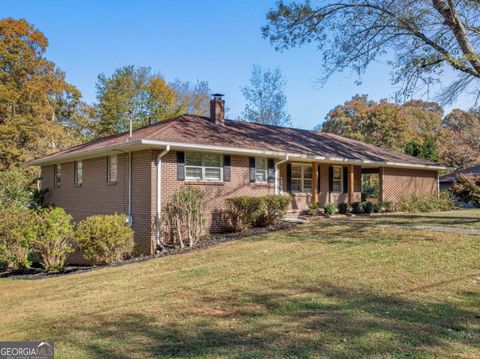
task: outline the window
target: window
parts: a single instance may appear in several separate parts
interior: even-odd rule
[[[342,192],[343,188],[343,167],[337,166],[333,166],[332,188],[332,192]]]
[[[267,162],[267,158],[257,158],[259,157],[255,158],[255,182],[267,182],[268,177]]]
[[[55,165],[54,166],[54,185],[57,187],[59,187],[61,183],[61,165],[59,164]]]
[[[81,160],[79,161],[75,161],[74,164],[74,184],[82,184],[83,180],[83,165]]]
[[[117,155],[110,155],[112,156],[108,156],[107,165],[107,180],[110,184],[111,183],[117,182]]]
[[[312,169],[311,164],[292,164],[291,169],[291,188],[292,192],[303,193],[310,193],[312,190]]]
[[[185,180],[210,181],[221,181],[223,176],[222,155],[215,154],[197,153],[185,153]]]

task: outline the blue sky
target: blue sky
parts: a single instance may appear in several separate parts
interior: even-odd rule
[[[274,5],[274,1],[243,0],[233,1],[202,0],[148,1],[144,0],[128,1],[97,1],[10,0],[2,2],[1,17],[26,18],[46,35],[50,43],[47,56],[66,72],[68,81],[80,89],[86,101],[90,103],[95,101],[95,83],[99,73],[111,74],[118,67],[131,64],[150,67],[159,72],[168,80],[208,80],[212,91],[224,93],[230,111],[228,116],[235,119],[242,111],[245,103],[240,90],[248,81],[252,64],[280,68],[287,82],[288,109],[295,127],[310,129],[322,121],[329,110],[358,93],[367,94],[373,99],[390,98],[395,90],[390,83],[389,74],[391,69],[383,61],[373,64],[362,78],[363,82],[360,86],[354,84],[356,77],[344,73],[333,76],[327,84],[321,88],[316,80],[322,75],[320,56],[313,46],[288,50],[282,53],[275,52],[268,42],[262,38],[260,27],[265,24],[265,13]],[[469,107],[468,99],[463,99],[452,106]]]

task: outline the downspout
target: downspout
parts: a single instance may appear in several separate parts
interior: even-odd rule
[[[275,166],[274,181],[274,192],[276,196],[279,192],[278,177],[279,168],[278,167],[279,165],[288,161],[289,157],[287,154],[284,159],[275,163],[274,168]]]
[[[127,224],[131,227],[133,223],[132,212],[132,153],[128,151],[128,207],[127,220]]]
[[[165,155],[170,151],[170,145],[166,145],[165,150],[158,154],[157,159],[157,174],[156,205],[156,243],[157,247],[161,247],[161,158]]]

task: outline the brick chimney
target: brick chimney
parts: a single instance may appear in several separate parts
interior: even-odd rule
[[[210,100],[210,117],[211,121],[218,125],[223,125],[224,123],[224,109],[225,101],[221,98],[225,95],[216,93],[211,95],[214,97]]]

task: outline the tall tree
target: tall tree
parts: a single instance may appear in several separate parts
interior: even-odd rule
[[[287,126],[291,125],[291,121],[290,116],[287,111],[287,99],[285,93],[286,82],[283,77],[279,69],[268,69],[264,70],[259,66],[255,65],[252,69],[251,74],[250,83],[241,89],[244,96],[247,102],[244,110],[242,116],[246,121],[279,126]]]
[[[276,8],[268,12],[267,17],[268,24],[262,28],[265,37],[279,50],[314,42],[321,53],[325,70],[324,81],[333,73],[348,68],[361,75],[371,62],[391,51],[397,56],[392,63],[395,69],[392,81],[403,85],[398,95],[404,98],[410,97],[415,90],[423,86],[429,86],[439,80],[443,72],[447,67],[457,72],[458,76],[441,94],[441,99],[446,102],[451,101],[470,87],[476,87],[480,78],[480,56],[478,46],[480,38],[480,2],[476,0],[332,0],[320,1],[317,6],[306,0],[287,4],[282,1],[278,2]]]
[[[358,140],[391,150],[402,152],[430,160],[438,160],[438,155],[436,145],[437,136],[440,130],[443,109],[438,104],[416,100],[409,101],[402,105],[391,103],[384,100],[377,102],[368,99],[367,95],[357,95],[343,105],[337,106],[327,114],[325,121],[322,125],[321,131],[335,133],[342,136]]]
[[[97,118],[93,126],[95,137],[100,137],[126,131],[128,130],[130,118],[133,119],[135,128],[141,127],[174,116],[180,112],[176,104],[176,91],[165,81],[161,75],[153,73],[149,67],[142,67],[126,66],[115,70],[112,76],[108,77],[104,74],[99,75],[97,85]]]
[[[8,169],[36,156],[40,156],[77,142],[78,132],[73,131],[69,133],[64,129],[64,125],[80,128],[84,120],[81,113],[77,112],[78,106],[83,106],[80,93],[76,88],[66,82],[64,73],[57,68],[54,63],[45,58],[45,53],[48,46],[48,40],[40,31],[23,19],[8,18],[0,20],[0,169]],[[69,111],[77,115],[68,118],[64,115]]]
[[[442,123],[443,130],[439,139],[439,143],[440,153],[447,165],[457,168],[465,168],[480,163],[480,115],[477,110],[464,111],[459,109],[455,109],[443,118]]]
[[[182,111],[191,114],[205,116],[209,115],[209,104],[211,91],[207,81],[197,81],[193,84],[187,81],[182,81],[177,79],[170,84],[176,93],[176,105]]]

